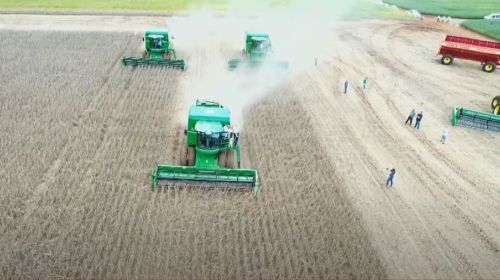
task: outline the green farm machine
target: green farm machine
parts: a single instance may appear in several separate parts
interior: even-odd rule
[[[493,131],[500,132],[500,96],[497,96],[492,99],[491,105],[493,112],[491,113],[483,112],[479,112],[472,110],[460,107],[454,107],[452,114],[452,125],[454,126],[459,125],[489,130]]]
[[[142,57],[124,57],[122,60],[123,64],[127,66],[159,66],[177,68],[185,70],[187,66],[185,61],[176,58],[176,53],[173,47],[172,40],[167,29],[150,29],[145,32],[143,39],[145,47]]]
[[[243,51],[244,58],[238,58],[230,59],[228,63],[229,70],[235,69],[242,65],[249,67],[264,65],[267,65],[284,69],[288,68],[288,62],[284,61],[278,61],[273,58],[272,53],[273,53],[270,39],[268,33],[260,32],[246,32],[246,43],[245,48]]]
[[[257,196],[259,186],[257,170],[248,169],[240,169],[240,150],[237,133],[228,132],[227,128],[231,125],[230,120],[230,111],[218,103],[209,101],[198,101],[190,107],[187,128],[184,132],[186,136],[187,144],[180,150],[180,165],[157,165],[151,175],[153,191],[157,190],[159,185],[178,187],[220,188],[246,190],[251,190]]]

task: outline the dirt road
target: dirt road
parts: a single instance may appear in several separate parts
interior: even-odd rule
[[[390,277],[446,278],[465,277],[478,277],[493,278],[500,273],[496,264],[500,262],[500,203],[500,175],[498,169],[500,150],[500,135],[473,129],[450,127],[451,109],[455,104],[488,112],[491,97],[500,91],[498,72],[491,75],[483,73],[477,63],[459,62],[450,68],[440,65],[435,55],[440,42],[446,34],[439,25],[428,23],[400,23],[372,22],[370,23],[344,23],[334,33],[335,43],[331,55],[324,64],[308,71],[304,78],[294,81],[292,88],[301,104],[306,107],[317,134],[327,151],[336,174],[341,178],[341,185],[348,190],[355,205],[363,214],[364,220]],[[412,108],[425,113],[420,131],[403,124],[407,114]],[[397,169],[396,187],[391,189],[384,188],[387,167]],[[354,88],[346,96],[341,92],[344,79],[354,80]],[[441,130],[450,129],[451,139],[445,146],[439,142]],[[369,90],[361,90],[361,81],[366,75],[370,81]],[[460,30],[451,30],[455,33],[468,33]]]
[[[269,78],[269,73],[226,72],[225,59],[237,55],[242,43],[234,27],[226,29],[224,19],[215,22],[212,31],[201,35],[179,22],[172,23],[180,32],[176,46],[179,57],[188,59],[189,68],[186,73],[168,70],[123,69],[118,58],[139,51],[140,36],[66,32],[96,30],[103,23],[110,23],[100,31],[141,32],[144,27],[162,23],[164,18],[81,17],[58,19],[42,16],[23,16],[14,21],[10,15],[0,15],[0,28],[26,31],[20,34],[3,30],[2,99],[2,128],[10,133],[0,141],[6,166],[1,172],[1,242],[0,276],[57,276],[94,277],[127,276],[215,277],[303,277],[462,278],[494,278],[500,276],[500,172],[500,135],[473,129],[449,127],[452,106],[459,105],[488,112],[491,97],[500,93],[499,73],[485,74],[476,63],[458,61],[452,67],[440,65],[435,55],[446,32],[467,32],[431,22],[363,21],[338,22],[325,36],[326,51],[311,55],[310,65],[291,66],[290,76]],[[259,169],[263,188],[257,202],[249,194],[179,190],[169,190],[155,194],[150,193],[148,173],[156,162],[176,163],[186,114],[185,106],[197,98],[211,98],[229,104],[242,125],[243,165]],[[27,59],[16,61],[11,46],[33,37],[30,30],[36,30],[37,50],[44,63],[26,69]],[[413,108],[424,113],[421,130],[403,124],[407,113]],[[385,188],[386,167],[398,170],[394,189]],[[438,141],[443,127],[450,131],[449,142],[444,145]],[[348,94],[341,93],[345,78],[354,82]],[[368,90],[360,89],[363,77],[369,77]],[[99,55],[92,63],[82,63],[98,51]],[[49,51],[63,44],[63,54]],[[318,55],[318,66],[314,66],[314,55]],[[81,37],[89,38],[82,46]]]

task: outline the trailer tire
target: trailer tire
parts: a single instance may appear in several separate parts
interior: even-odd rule
[[[180,158],[179,160],[180,166],[186,166],[187,164],[187,147],[181,147],[180,152]]]
[[[190,166],[194,166],[195,164],[195,159],[196,155],[195,152],[195,148],[193,147],[188,147],[187,150],[187,165]]]
[[[496,105],[500,104],[500,96],[497,96],[493,98],[492,101],[491,106],[493,110],[496,106]]]
[[[496,64],[493,62],[486,62],[483,66],[483,71],[488,72],[486,73],[491,73],[495,71],[496,67]]]
[[[237,159],[236,158],[236,154],[234,150],[229,150],[227,151],[226,160],[226,168],[232,169],[236,168],[236,163]]]
[[[227,158],[226,151],[222,152],[221,152],[218,157],[218,163],[219,167],[224,168],[226,165]]]
[[[500,115],[500,104],[497,104],[494,109],[493,112],[494,115]]]
[[[449,65],[452,64],[454,59],[453,56],[449,55],[443,55],[443,57],[441,59],[441,63],[445,65]]]

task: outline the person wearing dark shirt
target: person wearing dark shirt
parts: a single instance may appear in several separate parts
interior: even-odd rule
[[[394,168],[393,167],[390,171],[386,184],[386,187],[389,187],[389,183],[391,188],[393,185],[393,183],[396,172]]]
[[[415,128],[419,129],[420,127],[420,123],[423,117],[423,112],[419,112],[421,113],[418,113],[416,119]]]

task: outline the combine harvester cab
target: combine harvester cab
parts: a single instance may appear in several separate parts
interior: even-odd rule
[[[240,169],[240,146],[232,136],[223,128],[230,125],[230,111],[216,102],[198,101],[190,107],[187,127],[185,131],[187,146],[181,148],[180,166],[166,165],[157,165],[151,175],[153,192],[161,185],[183,187],[215,188],[251,190],[256,196],[259,188],[257,171],[252,169]]]
[[[178,68],[184,71],[187,67],[186,61],[177,59],[175,50],[174,50],[171,38],[167,29],[151,29],[146,31],[143,40],[145,45],[145,49],[142,57],[124,57],[122,60],[123,64],[127,66],[157,66]]]
[[[275,67],[283,69],[288,69],[288,61],[279,61],[275,59],[274,60],[271,42],[268,33],[260,32],[246,32],[246,41],[245,48],[243,51],[244,58],[229,59],[228,66],[231,71],[241,66],[250,67],[255,67],[264,66]]]
[[[500,42],[487,41],[462,37],[447,35],[445,41],[443,42],[438,54],[441,55],[441,64],[448,65],[452,64],[455,58],[481,62],[483,71],[490,73],[495,71],[496,67],[500,64]]]

